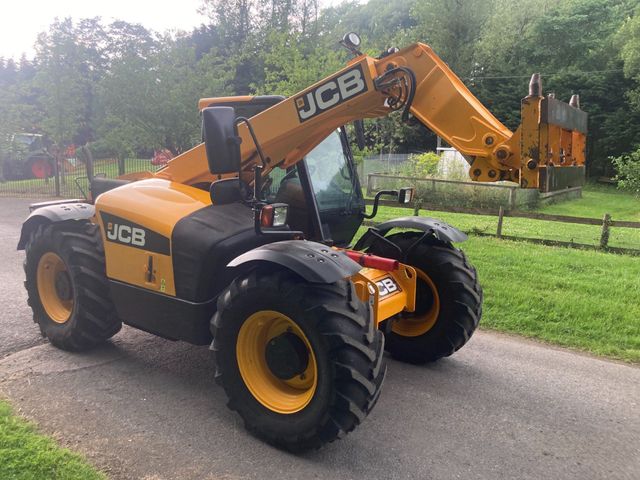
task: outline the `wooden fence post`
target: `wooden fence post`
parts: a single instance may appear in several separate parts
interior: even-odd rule
[[[509,199],[508,201],[510,210],[515,210],[516,198],[516,187],[514,187],[509,190]]]
[[[606,213],[603,218],[602,228],[599,247],[602,249],[606,249],[608,246],[608,244],[610,233],[611,218],[610,214]]]
[[[373,191],[372,184],[372,174],[368,174],[367,177],[367,195],[369,198],[372,194],[372,189]]]
[[[413,216],[419,216],[420,208],[421,210],[422,206],[423,202],[421,197],[419,197],[414,201],[414,205]]]
[[[502,206],[500,206],[499,209],[498,221],[497,230],[496,236],[499,238],[502,238],[502,230],[503,222],[504,210]]]

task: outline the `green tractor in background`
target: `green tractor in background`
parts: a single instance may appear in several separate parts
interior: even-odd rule
[[[40,134],[24,133],[15,133],[11,138],[9,151],[2,164],[2,180],[9,181],[31,179],[47,179],[53,176],[55,171],[54,158],[48,151],[48,143],[45,137]]]

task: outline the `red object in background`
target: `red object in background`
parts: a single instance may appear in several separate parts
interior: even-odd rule
[[[69,159],[70,158],[75,158],[76,156],[76,148],[74,144],[70,144],[65,151],[65,157]]]
[[[154,151],[154,155],[151,161],[152,165],[164,165],[174,157],[170,150],[166,149],[161,149],[163,150],[158,150]]]
[[[52,169],[51,165],[48,161],[43,159],[39,159],[32,164],[31,169],[33,176],[40,179],[48,178],[52,176]]]

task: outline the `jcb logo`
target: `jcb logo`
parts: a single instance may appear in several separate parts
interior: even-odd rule
[[[141,247],[145,247],[145,239],[146,233],[144,229],[129,226],[122,224],[116,224],[110,222],[107,226],[107,230],[106,235],[109,240],[125,244],[130,244],[134,246]]]
[[[381,298],[392,294],[400,290],[398,286],[394,280],[390,277],[385,277],[380,280],[376,282],[379,291],[379,295]]]
[[[295,103],[297,108],[300,121],[303,122],[361,93],[367,91],[367,86],[363,74],[361,65],[357,65],[356,67],[327,82],[295,99]]]

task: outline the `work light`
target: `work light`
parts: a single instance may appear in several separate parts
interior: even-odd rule
[[[404,187],[406,188],[401,188],[398,193],[398,202],[401,204],[407,204],[411,202],[413,198],[415,191],[415,189],[411,187]]]
[[[283,203],[276,203],[267,205],[261,208],[260,217],[260,225],[265,228],[280,227],[285,226],[288,213],[288,205]]]
[[[359,35],[354,32],[350,32],[346,34],[345,34],[343,38],[343,42],[348,46],[352,48],[357,48],[360,46],[361,42]]]

